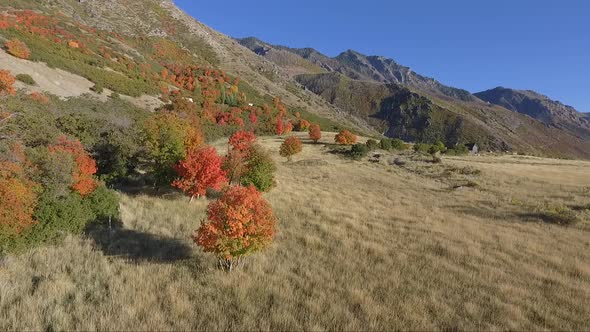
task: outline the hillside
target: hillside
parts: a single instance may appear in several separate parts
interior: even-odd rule
[[[588,121],[585,114],[579,112],[571,106],[565,105],[558,101],[552,100],[547,96],[528,90],[514,90],[501,87],[498,87],[493,89],[480,92],[475,94],[478,98],[493,104],[499,105],[513,111],[527,115],[549,125],[569,131],[586,139],[590,138],[590,121]]]

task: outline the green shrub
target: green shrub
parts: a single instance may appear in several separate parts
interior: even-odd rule
[[[40,199],[36,210],[34,216],[38,222],[26,236],[28,242],[32,244],[58,240],[69,233],[76,234],[81,233],[87,224],[95,218],[94,211],[80,195],[76,193],[71,193],[64,197],[57,197],[47,194],[43,194]]]
[[[432,145],[428,148],[428,152],[431,154],[434,154],[446,151],[446,148],[443,142],[438,141],[438,142]]]
[[[266,192],[273,188],[276,183],[275,178],[276,166],[271,156],[262,147],[255,145],[250,152],[246,161],[247,165],[247,170],[241,180],[242,185],[246,186],[250,185],[254,185],[259,191]]]
[[[432,145],[423,143],[416,143],[413,148],[415,152],[428,153],[429,153],[430,149],[431,149]]]
[[[368,154],[369,150],[369,149],[366,144],[358,143],[353,145],[352,146],[349,153],[352,158],[356,160],[359,160],[363,158]]]
[[[15,76],[17,80],[29,85],[36,85],[36,82],[30,75],[26,74],[19,74]]]
[[[446,155],[453,156],[458,156],[467,155],[469,152],[468,148],[464,145],[462,144],[458,144],[458,145],[451,149],[447,149],[445,152]]]
[[[380,148],[387,151],[392,150],[392,140],[388,138],[383,138],[380,142]]]
[[[107,188],[103,185],[100,185],[94,192],[84,199],[90,207],[95,217],[94,219],[98,221],[105,221],[111,218],[117,218],[119,215],[119,198],[116,192]]]
[[[373,151],[379,148],[379,144],[376,140],[372,139],[368,139],[366,143],[367,148],[371,151]]]
[[[397,150],[405,150],[409,147],[408,146],[403,140],[399,139],[396,138],[391,141],[391,145],[392,149]]]

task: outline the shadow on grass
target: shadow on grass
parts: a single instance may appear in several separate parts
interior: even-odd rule
[[[114,222],[110,228],[103,223],[94,223],[88,226],[86,230],[86,235],[94,240],[97,246],[105,255],[125,258],[136,262],[147,261],[165,263],[170,263],[187,259],[191,257],[191,247],[177,239],[168,237],[151,234],[123,228],[120,222]]]
[[[547,212],[541,211],[543,212],[522,213],[517,215],[524,221],[530,221],[534,222],[536,221],[540,221],[544,223],[562,226],[566,226],[571,225],[577,222],[577,217],[572,213],[561,213]]]

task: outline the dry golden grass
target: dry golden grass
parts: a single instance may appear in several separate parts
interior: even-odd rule
[[[304,151],[290,163],[278,157],[279,139],[266,137],[262,142],[278,160],[278,186],[266,196],[278,215],[280,232],[271,249],[249,258],[243,269],[230,273],[217,270],[215,257],[202,253],[188,238],[204,216],[205,200],[190,203],[177,193],[161,197],[122,195],[122,228],[92,230],[85,238],[69,237],[62,245],[36,249],[17,257],[8,257],[0,270],[0,330],[188,330],[381,330],[404,329],[435,330],[506,330],[590,329],[590,238],[588,230],[590,195],[590,163],[510,156],[443,158],[443,164],[431,164],[408,157],[406,166],[389,166],[385,155],[381,163],[351,161],[330,152],[324,145],[304,144]],[[554,224],[564,215],[575,218],[576,222],[568,227]],[[323,142],[330,142],[332,137],[326,133]]]

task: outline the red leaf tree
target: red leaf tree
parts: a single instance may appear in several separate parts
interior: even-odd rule
[[[235,186],[229,188],[219,199],[209,204],[207,211],[208,220],[202,224],[193,236],[195,243],[202,247],[205,252],[212,252],[218,256],[221,266],[231,271],[235,263],[240,261],[243,256],[259,251],[267,247],[272,241],[275,235],[277,221],[270,205],[253,186],[245,187]]]
[[[82,196],[86,196],[92,193],[98,187],[98,183],[93,176],[97,171],[96,161],[85,151],[83,145],[77,140],[68,140],[66,136],[63,135],[58,138],[58,143],[48,147],[49,152],[64,152],[69,153],[73,157],[75,164],[73,178],[74,176],[74,183],[71,188]]]
[[[232,135],[229,139],[229,144],[233,149],[238,151],[243,152],[249,149],[249,148],[256,139],[256,136],[252,132],[246,131],[238,131]]]
[[[288,161],[291,161],[293,155],[294,155],[301,152],[302,150],[302,143],[300,139],[294,136],[287,137],[280,147],[279,151],[281,156],[289,158],[288,159]]]
[[[319,125],[315,124],[314,124],[310,126],[309,131],[309,138],[315,142],[313,143],[317,143],[321,138],[321,130]]]
[[[339,144],[348,145],[355,144],[357,140],[357,136],[351,133],[350,131],[346,130],[341,130],[335,137],[335,142]]]
[[[180,189],[189,195],[192,201],[195,196],[199,197],[205,194],[207,189],[210,188],[220,191],[227,182],[226,173],[222,168],[222,159],[213,147],[207,147],[202,149],[194,151],[189,151],[185,159],[180,161],[174,168],[178,174],[179,178],[172,182],[172,186]]]

